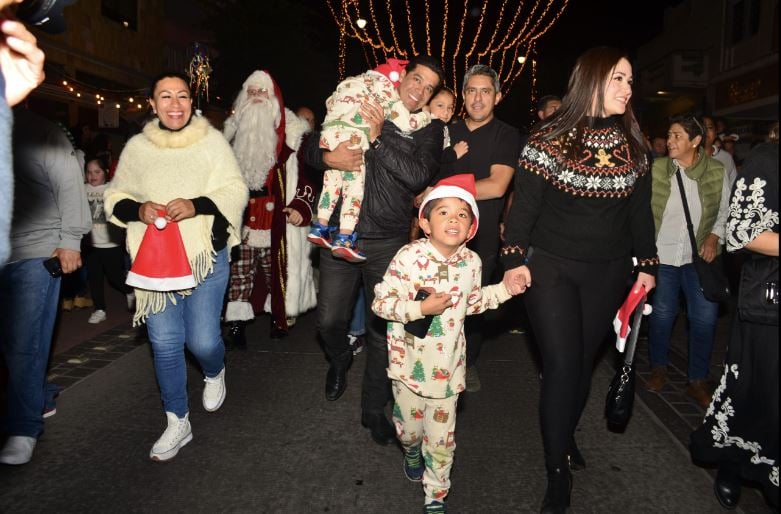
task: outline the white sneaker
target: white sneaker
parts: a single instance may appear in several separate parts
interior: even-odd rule
[[[93,312],[88,319],[88,323],[93,324],[97,324],[102,322],[107,319],[106,311],[98,309]]]
[[[162,435],[153,446],[150,452],[150,459],[154,461],[166,461],[175,457],[180,449],[192,440],[191,424],[188,419],[189,413],[182,418],[178,418],[173,412],[166,412],[168,426]]]
[[[205,384],[202,396],[203,405],[205,410],[211,412],[218,410],[224,402],[226,396],[225,373],[225,368],[224,366],[218,375],[212,378],[206,377],[204,379]]]
[[[126,299],[128,311],[133,312],[135,311],[135,304],[136,300],[134,291],[130,293],[126,294]]]
[[[27,436],[9,436],[0,454],[0,464],[13,465],[22,465],[28,463],[31,459],[35,447],[38,439]]]

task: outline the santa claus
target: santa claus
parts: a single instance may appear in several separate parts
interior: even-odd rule
[[[285,108],[279,87],[267,71],[255,71],[246,80],[234,104],[234,113],[225,121],[224,135],[231,143],[250,193],[250,200],[245,212],[241,244],[237,249],[232,263],[225,320],[228,326],[226,344],[241,348],[246,346],[245,325],[256,317],[253,302],[265,311],[271,313],[271,336],[278,338],[287,335],[290,320],[317,305],[308,244],[306,239],[316,193],[299,169],[297,151],[305,134],[311,130],[307,122]]]

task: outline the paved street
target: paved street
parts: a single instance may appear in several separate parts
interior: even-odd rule
[[[227,354],[228,397],[220,411],[207,414],[201,405],[202,375],[192,366],[189,373],[191,418],[194,438],[173,461],[161,465],[148,460],[148,450],[165,427],[149,349],[142,333],[125,322],[59,353],[52,360],[50,377],[65,388],[59,399],[57,415],[48,419],[31,464],[18,468],[0,467],[0,512],[259,512],[278,513],[333,512],[417,513],[424,502],[421,486],[404,479],[400,449],[375,445],[360,424],[360,380],[366,356],[358,355],[350,371],[348,391],[338,402],[324,400],[323,385],[327,364],[315,338],[315,314],[311,313],[300,318],[288,340],[268,340],[268,317],[261,317],[250,327],[250,349]],[[596,366],[591,398],[576,437],[589,467],[573,475],[572,512],[624,512],[717,513],[723,511],[714,497],[710,472],[691,464],[684,442],[703,411],[682,394],[685,378],[677,377],[661,396],[640,391],[628,429],[622,434],[607,431],[602,412],[604,396],[612,374],[613,350]],[[453,513],[537,513],[545,487],[542,446],[537,417],[539,386],[534,347],[527,336],[505,332],[484,347],[479,366],[483,385],[481,392],[464,395],[457,426],[457,448],[448,507]],[[747,489],[738,512],[768,512],[755,490]],[[675,372],[685,368],[684,322],[676,328]],[[720,319],[717,361],[722,356],[729,318]],[[59,338],[80,330],[66,317],[61,322]],[[638,349],[640,364],[639,387],[647,375],[646,350]],[[720,376],[715,364],[711,379]]]

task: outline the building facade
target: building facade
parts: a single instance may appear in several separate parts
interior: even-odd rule
[[[688,111],[726,118],[732,131],[740,136],[739,149],[745,151],[765,134],[769,123],[778,119],[778,29],[779,23],[778,0],[686,0],[665,10],[663,33],[638,50],[635,66],[637,89],[644,126],[654,135],[666,133],[668,116]]]

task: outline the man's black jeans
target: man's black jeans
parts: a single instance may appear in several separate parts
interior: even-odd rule
[[[366,365],[363,382],[361,407],[364,413],[383,413],[385,406],[391,397],[390,384],[387,374],[388,360],[386,337],[387,321],[376,316],[371,310],[374,297],[374,288],[382,279],[392,258],[407,241],[406,234],[393,239],[358,239],[357,244],[366,253],[367,259],[364,263],[352,263],[332,256],[330,250],[320,249],[320,258],[318,302],[318,329],[326,354],[335,365],[349,365],[352,355],[347,338],[348,330],[353,308],[361,282],[365,288],[367,309],[366,324]]]

